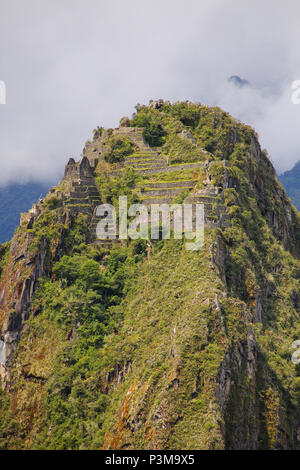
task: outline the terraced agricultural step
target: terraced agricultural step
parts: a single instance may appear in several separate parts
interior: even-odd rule
[[[144,168],[134,169],[137,174],[144,175],[152,175],[161,173],[169,169],[168,168],[167,166],[162,166],[158,168]],[[122,169],[126,168],[118,169],[113,170],[109,173],[107,174],[111,177],[117,177],[122,175]]]
[[[188,191],[192,188],[176,188],[172,187],[174,188],[165,188],[151,189],[147,189],[144,191],[140,193],[140,194],[142,198],[149,197],[164,197],[175,196],[185,191],[185,190]]]
[[[94,199],[92,198],[90,199],[93,206],[97,206],[101,204],[101,200],[100,198],[98,199]]]
[[[177,181],[164,182],[160,182],[146,183],[140,185],[144,187],[144,188],[148,190],[149,189],[170,188],[178,188],[182,187],[187,188],[193,188],[198,180],[179,180]]]
[[[85,191],[80,191],[82,192],[76,191],[75,192],[71,192],[70,195],[71,198],[84,198],[88,197],[88,193]]]
[[[192,195],[188,197],[187,202],[194,203],[215,204],[222,204],[222,200],[217,196],[200,196]]]
[[[153,158],[159,158],[158,153],[156,152],[135,152],[135,153],[126,157],[125,156],[125,161],[128,160],[139,160]]]
[[[126,162],[121,165],[120,168],[125,167],[131,167],[139,169],[148,168],[166,167],[167,166],[167,162],[163,160],[150,160],[152,161],[138,162]]]
[[[153,167],[145,168],[135,168],[136,173],[142,175],[146,176],[153,175],[161,173],[170,173],[176,171],[184,171],[190,169],[202,168],[206,164],[203,162],[195,162],[193,163],[187,164],[169,165],[165,164],[165,166],[158,168]],[[116,168],[107,174],[111,177],[117,177],[121,175],[122,175],[122,169],[118,168]]]
[[[67,204],[66,202],[66,207],[68,207],[68,209],[72,211],[73,214],[86,214],[90,216],[91,212],[91,205],[89,204]]]
[[[88,190],[81,188],[82,189],[77,188],[76,189],[70,192],[71,197],[100,197],[99,191],[96,188],[92,190]]]
[[[72,186],[77,187],[95,186],[94,178],[93,177],[85,176],[87,177],[81,176],[80,181],[81,182],[77,181],[72,182]]]
[[[152,204],[170,204],[173,202],[174,198],[175,197],[148,197],[150,198],[146,198],[142,199],[142,204],[148,206]]]
[[[153,160],[155,161],[159,161],[163,160],[159,157],[153,156],[146,156],[148,157],[133,158],[129,158],[125,159],[123,163],[141,163],[145,162],[145,163]]]
[[[165,164],[152,164],[148,165],[138,165],[140,166],[132,165],[126,165],[126,168],[130,168],[135,170],[136,172],[141,173],[144,171],[150,170],[154,170],[159,169],[162,171],[167,168],[167,165]]]
[[[91,200],[97,200],[97,201],[101,200],[101,199],[99,195],[100,194],[90,194],[89,196]]]
[[[98,189],[96,185],[87,185],[83,187],[85,188],[85,189],[90,192],[95,191],[99,194],[99,193]]]
[[[156,164],[165,165],[167,165],[167,161],[165,159],[157,158],[156,159],[138,160],[126,160],[123,164],[123,165],[128,166],[140,167],[144,166],[148,166],[148,167]]]
[[[87,197],[83,198],[70,198],[66,200],[66,203],[69,204],[89,204],[89,198]]]
[[[75,190],[70,192],[71,197],[85,197],[89,196],[94,197],[100,197],[99,192],[96,190],[89,191],[83,190]]]

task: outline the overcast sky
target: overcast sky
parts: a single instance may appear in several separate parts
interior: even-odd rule
[[[125,0],[0,0],[0,79],[7,84],[7,105],[0,105],[0,185],[13,180],[22,181],[30,179],[53,180],[60,177],[67,159],[72,156],[78,160],[85,142],[96,126],[117,127],[121,116],[132,114],[137,103],[147,104],[150,99],[164,98],[172,101],[189,99],[210,105],[218,105],[257,129],[263,147],[267,148],[278,172],[289,169],[299,158],[300,105],[291,104],[291,83],[300,78],[300,0]],[[238,88],[226,81],[233,73],[251,82],[251,87]]]

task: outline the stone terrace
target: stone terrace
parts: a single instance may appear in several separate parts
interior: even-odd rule
[[[109,135],[120,136],[125,136],[134,142],[137,148],[135,153],[125,158],[124,162],[115,166],[108,175],[115,177],[121,176],[125,168],[132,168],[138,175],[146,177],[146,182],[139,184],[137,188],[141,201],[144,205],[173,203],[176,197],[182,196],[187,204],[205,203],[205,221],[207,226],[214,227],[230,224],[222,198],[214,187],[208,184],[205,190],[195,190],[197,179],[185,178],[178,176],[182,171],[202,168],[207,166],[208,162],[197,162],[169,165],[169,156],[161,155],[161,148],[153,148],[144,142],[142,128],[122,127],[108,131],[103,131],[102,136],[85,146],[84,153],[85,157],[77,164],[86,167],[86,160],[89,161],[90,170],[89,175],[80,175],[80,178],[73,182],[68,205],[77,211],[89,213],[91,217],[90,232],[92,241],[109,247],[112,240],[99,240],[96,236],[96,229],[98,222],[103,218],[96,215],[96,207],[101,203],[100,194],[93,176],[93,170],[105,149],[103,142]],[[174,172],[174,178],[171,177],[172,181],[150,181],[151,175],[168,174]],[[73,166],[73,162],[69,163],[69,172],[74,180],[75,171]],[[113,221],[111,219],[108,231],[112,236],[113,230]]]

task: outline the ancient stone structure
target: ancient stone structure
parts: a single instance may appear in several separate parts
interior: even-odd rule
[[[93,178],[93,171],[89,160],[87,157],[83,157],[80,161],[76,163],[74,159],[70,158],[65,168],[65,173],[64,178],[67,179],[74,181],[76,180],[89,179]]]
[[[141,202],[148,206],[152,204],[171,204],[175,197],[185,192],[189,193],[185,202],[195,204],[203,203],[205,206],[205,221],[207,226],[212,227],[220,226],[229,224],[229,218],[221,196],[208,180],[207,187],[200,192],[193,190],[197,177],[197,170],[205,168],[208,170],[209,166],[208,161],[195,162],[182,164],[169,164],[169,156],[161,154],[162,149],[150,147],[144,140],[143,135],[144,128],[139,128],[129,127],[127,119],[125,118],[121,120],[119,128],[105,130],[92,142],[87,144],[83,153],[93,167],[96,156],[101,161],[101,155],[105,150],[105,140],[112,136],[117,137],[126,137],[132,141],[136,146],[136,150],[133,155],[126,157],[124,162],[114,165],[114,168],[110,170],[109,175],[114,178],[122,175],[125,168],[131,168],[138,174],[142,176],[149,176],[162,173],[171,173],[173,172],[177,174],[181,171],[195,169],[195,180],[185,180],[180,179],[171,183],[157,183],[145,186],[142,192],[139,192]],[[95,208],[93,208],[93,213],[91,227],[91,237],[95,242],[96,226],[100,219],[95,214]],[[67,170],[73,179],[81,171],[79,167],[74,168],[75,162],[70,160],[67,166]],[[183,129],[181,137],[193,142],[193,138],[189,132]],[[150,102],[150,106],[159,109],[163,104],[162,100]],[[106,242],[97,240],[97,244]],[[78,186],[76,191],[79,198]],[[82,207],[85,212],[87,210]]]
[[[97,206],[101,203],[101,196],[94,177],[93,170],[90,164],[90,160],[85,155],[77,164],[71,157],[66,166],[64,180],[72,184],[71,185],[68,197],[65,202],[66,207],[70,210],[70,212],[75,214],[82,213],[89,215],[90,239],[92,242],[96,235],[95,228],[95,223],[93,223]]]

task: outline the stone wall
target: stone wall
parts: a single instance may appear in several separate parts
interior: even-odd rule
[[[87,157],[83,157],[80,161],[76,163],[74,159],[70,158],[65,168],[65,173],[64,178],[68,180],[77,181],[75,180],[80,180],[83,178],[92,179],[93,177],[93,171],[88,158]]]

